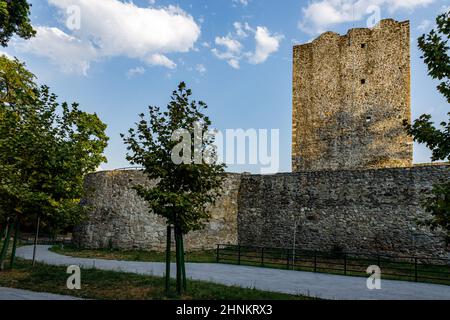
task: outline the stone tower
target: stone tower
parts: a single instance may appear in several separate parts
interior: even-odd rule
[[[343,36],[333,32],[326,32],[310,43],[295,46],[293,50],[293,122],[292,165],[293,171],[353,169],[397,167],[412,167],[412,139],[406,135],[402,124],[404,120],[411,121],[410,104],[410,32],[409,21],[401,22],[385,19],[372,29],[364,28],[351,29]]]

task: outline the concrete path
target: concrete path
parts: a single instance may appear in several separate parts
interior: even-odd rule
[[[81,300],[81,299],[69,296],[60,295],[47,293],[36,292],[18,289],[0,287],[0,300]]]
[[[400,299],[411,300],[450,300],[450,286],[389,280],[381,280],[381,290],[368,290],[366,286],[366,278],[324,274],[307,272],[218,264],[186,263],[187,278],[212,282],[227,285],[235,285],[247,288],[254,288],[262,290],[292,294],[300,294],[327,299],[373,300],[396,300]],[[37,261],[53,265],[78,265],[85,268],[95,268],[105,270],[119,271],[158,276],[163,276],[165,272],[165,263],[121,261],[98,259],[77,258],[65,256],[48,251],[49,246],[38,246],[37,255]],[[32,259],[33,246],[18,247],[17,256],[27,259]],[[176,267],[172,266],[173,273]]]

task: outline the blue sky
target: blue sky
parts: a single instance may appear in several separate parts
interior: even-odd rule
[[[203,100],[209,105],[209,114],[215,127],[221,130],[238,128],[280,129],[280,171],[290,171],[291,143],[292,45],[307,42],[328,30],[344,34],[350,27],[365,27],[372,12],[367,13],[367,9],[376,4],[382,19],[411,20],[412,108],[414,118],[423,113],[431,113],[436,121],[443,121],[449,106],[435,89],[437,83],[428,77],[426,67],[420,59],[416,38],[433,27],[435,16],[450,6],[449,0],[314,0],[310,1],[278,0],[196,0],[189,1],[149,0],[122,1],[116,0],[32,0],[32,23],[39,30],[36,39],[25,41],[15,38],[4,52],[25,62],[41,83],[49,85],[62,101],[78,101],[84,111],[97,113],[108,126],[107,132],[111,139],[106,154],[109,163],[101,165],[102,169],[114,169],[128,166],[125,156],[125,148],[118,134],[131,127],[148,105],[166,106],[171,92],[180,81],[185,81],[193,90],[195,98]],[[414,159],[416,163],[429,161],[429,153],[424,146],[415,145]],[[229,171],[258,171],[258,166],[238,165],[229,167]]]

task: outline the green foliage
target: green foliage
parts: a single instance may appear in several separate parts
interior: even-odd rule
[[[441,228],[447,232],[447,242],[450,243],[450,182],[446,182],[441,184],[436,184],[433,188],[431,195],[424,201],[424,206],[427,212],[429,212],[432,214],[432,218],[422,222],[422,224],[429,226],[433,231],[437,228]]]
[[[437,32],[433,28],[428,35],[422,35],[418,40],[419,49],[424,53],[422,57],[427,65],[429,70],[428,74],[434,79],[440,80],[442,82],[437,87],[439,91],[447,100],[450,104],[450,61],[448,41],[450,33],[450,9],[449,11],[440,15],[436,18]]]
[[[428,68],[428,73],[432,78],[441,81],[437,87],[438,91],[445,97],[448,103],[450,103],[450,61],[448,41],[450,33],[450,11],[437,16],[436,20],[437,30],[432,30],[426,35],[422,35],[418,40],[419,49],[424,53],[422,57]],[[426,144],[428,148],[432,151],[432,161],[449,160],[450,156],[450,121],[441,123],[441,128],[437,128],[432,121],[430,115],[424,114],[411,125],[408,123],[404,123],[407,131],[417,142]],[[424,200],[424,208],[431,214],[431,218],[420,223],[429,226],[433,229],[440,227],[447,233],[447,237],[450,242],[450,183],[446,181],[442,183],[435,185],[430,196]],[[450,113],[448,115],[450,119]]]
[[[41,215],[42,221],[53,229],[63,228],[77,223],[84,215],[83,209],[79,204],[79,200],[83,193],[83,181],[86,174],[95,170],[99,164],[107,160],[102,154],[108,139],[105,134],[106,125],[102,123],[96,114],[90,114],[80,111],[77,104],[58,103],[56,95],[50,92],[49,88],[45,86],[38,87],[34,81],[35,77],[17,60],[10,60],[3,56],[0,61],[0,206],[3,216],[18,217],[22,220],[28,220],[37,214]]]
[[[175,164],[172,160],[172,151],[179,142],[171,139],[173,133],[179,129],[186,129],[191,133],[192,141],[194,141],[194,123],[200,123],[203,132],[208,132],[211,121],[201,110],[208,108],[204,102],[190,101],[191,92],[182,81],[174,93],[165,111],[161,111],[159,107],[149,106],[149,121],[142,113],[136,129],[130,129],[128,138],[122,135],[131,153],[127,154],[127,159],[133,164],[143,165],[146,174],[149,178],[158,181],[155,187],[151,188],[140,186],[136,187],[138,194],[148,202],[154,213],[166,218],[168,224],[175,225],[181,228],[183,234],[200,229],[211,218],[206,206],[213,203],[219,194],[224,177],[223,173],[224,169],[224,164],[209,164],[204,161],[200,164],[196,164],[193,159],[188,163]],[[212,158],[216,157],[216,151],[213,147],[214,137],[210,135],[203,139],[199,152],[203,153],[208,150]]]
[[[431,115],[423,114],[418,119],[414,121],[413,125],[407,125],[407,133],[413,136],[414,140],[420,143],[424,143],[432,152],[432,161],[444,160],[448,160],[450,153],[450,122],[442,122],[441,125],[442,129],[436,128],[433,122],[432,123]],[[448,113],[449,119],[450,117],[450,113]]]
[[[437,32],[433,28],[428,35],[422,35],[418,40],[419,49],[424,53],[422,57],[427,65],[429,71],[428,74],[434,79],[441,81],[437,88],[443,95],[450,104],[450,61],[448,41],[450,33],[450,11],[437,17],[436,21],[437,27]],[[424,114],[411,125],[405,122],[405,125],[408,133],[419,143],[425,143],[432,152],[432,161],[449,159],[450,151],[450,121],[441,123],[441,128],[436,128],[429,114]],[[447,114],[450,118],[450,113]]]
[[[224,177],[224,164],[215,164],[212,160],[216,159],[216,150],[214,146],[214,135],[210,134],[209,128],[211,121],[202,111],[207,108],[205,102],[190,101],[191,90],[186,88],[185,82],[181,82],[177,90],[173,92],[170,102],[165,110],[161,111],[159,107],[149,106],[149,119],[145,119],[145,114],[140,114],[140,121],[136,124],[137,128],[130,128],[128,137],[121,135],[128,148],[127,159],[132,164],[143,165],[145,173],[149,179],[156,181],[156,186],[150,188],[143,185],[139,185],[135,187],[139,196],[145,199],[154,213],[166,218],[168,226],[174,226],[176,248],[177,284],[177,292],[181,295],[182,289],[186,290],[186,281],[184,255],[183,234],[201,229],[211,216],[207,210],[207,206],[213,204],[219,195]],[[170,253],[171,233],[168,228],[166,271],[167,292],[169,291],[170,275]],[[181,150],[183,154],[181,164],[173,158],[177,146],[186,142]],[[181,130],[185,130],[179,139],[175,134]],[[189,142],[184,141],[187,135]]]
[[[14,34],[16,34],[20,37],[26,39],[33,37],[36,33],[32,26],[29,18],[31,5],[25,0],[0,0],[0,44],[4,47],[6,47],[9,41]]]

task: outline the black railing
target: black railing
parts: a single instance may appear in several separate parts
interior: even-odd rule
[[[60,235],[55,236],[47,234],[40,234],[38,239],[37,244],[42,245],[51,245],[62,244],[66,245],[72,243],[72,239],[70,236],[66,236]],[[35,235],[32,233],[21,233],[19,237],[21,243],[25,245],[29,245],[34,244],[35,239]]]
[[[440,259],[436,258],[397,256],[373,253],[365,254],[350,252],[334,252],[312,251],[289,248],[273,248],[253,246],[233,245],[222,245],[217,245],[216,257],[217,263],[224,263],[304,271],[328,273],[357,276],[368,276],[366,271],[369,266],[375,265],[381,268],[382,278],[421,282],[440,283],[450,285],[450,259]]]

